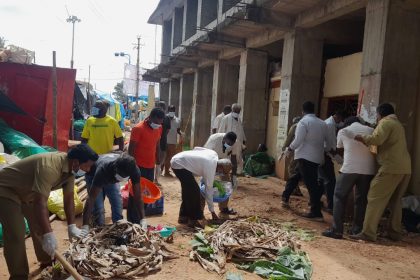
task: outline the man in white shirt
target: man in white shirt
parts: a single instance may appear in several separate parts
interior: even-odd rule
[[[325,150],[330,151],[332,144],[328,135],[327,125],[323,121],[316,117],[314,113],[315,109],[314,103],[307,101],[302,106],[304,116],[299,122],[296,129],[295,138],[286,151],[286,156],[290,156],[291,153],[294,152],[294,159],[298,161],[299,173],[308,189],[310,197],[310,212],[303,215],[305,218],[316,220],[324,220],[321,211],[321,204],[320,200],[322,193],[317,182],[319,165],[323,163]]]
[[[331,214],[333,210],[334,192],[336,182],[334,164],[330,156],[326,153],[323,166],[321,164],[318,171],[318,182],[324,191],[326,195],[328,204],[327,209]],[[337,130],[339,125],[343,120],[344,112],[338,110],[331,116],[325,120],[328,130],[328,136],[332,145],[333,150],[337,149],[336,148],[337,140]],[[329,152],[328,150],[325,151]]]
[[[237,179],[236,175],[237,169],[237,161],[235,152],[232,149],[236,141],[237,137],[234,132],[229,132],[227,133],[216,133],[211,135],[204,146],[204,148],[210,149],[216,152],[218,155],[219,160],[222,159],[230,159],[232,166],[232,183],[234,190],[237,185]],[[237,214],[233,209],[228,207],[229,198],[226,201],[219,203],[219,210],[224,214],[231,215],[235,215]]]
[[[345,212],[346,204],[348,196],[352,191],[355,185],[355,199],[353,225],[351,230],[353,234],[357,234],[361,232],[367,204],[367,196],[371,180],[376,172],[375,159],[368,147],[347,135],[371,135],[374,129],[361,124],[358,117],[350,117],[345,120],[345,127],[338,132],[337,141],[337,150],[344,149],[344,161],[336,184],[334,198],[333,223],[332,228],[322,233],[324,236],[337,239],[341,239],[343,234],[343,219]]]
[[[167,116],[170,118],[171,122],[170,128],[167,135],[167,153],[164,164],[164,176],[171,176],[169,169],[170,169],[170,162],[172,158],[176,153],[176,146],[178,142],[178,135],[182,138],[182,134],[180,128],[180,120],[175,116],[176,109],[174,105],[170,105],[168,108],[168,112]]]
[[[231,113],[232,110],[230,105],[226,105],[224,108],[222,113],[216,116],[212,123],[212,132],[213,134],[218,132],[218,131],[222,118]]]
[[[219,219],[214,210],[213,197],[213,184],[218,164],[218,154],[213,150],[197,147],[192,150],[179,153],[174,156],[171,161],[171,166],[173,171],[180,181],[182,194],[182,201],[180,209],[178,222],[182,224],[188,223],[188,226],[193,227],[203,227],[198,220],[204,219],[203,211],[200,204],[200,189],[194,177],[195,176],[201,176],[206,187],[206,200],[213,219]]]
[[[241,106],[236,103],[232,105],[232,112],[224,117],[221,121],[218,131],[220,133],[234,132],[237,136],[237,140],[233,148],[235,154],[237,158],[237,173],[242,175],[243,169],[244,164],[242,155],[243,147],[246,143],[246,138],[241,120],[240,119]]]

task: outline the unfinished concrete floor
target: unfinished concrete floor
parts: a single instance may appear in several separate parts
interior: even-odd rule
[[[263,179],[247,178],[240,178],[238,189],[233,198],[232,205],[242,216],[258,215],[262,217],[294,222],[300,227],[315,230],[317,237],[314,241],[302,242],[302,247],[308,254],[313,263],[314,272],[312,279],[321,280],[328,280],[337,279],[350,280],[367,279],[371,280],[400,279],[420,279],[420,235],[406,235],[402,242],[393,242],[383,239],[374,244],[348,240],[336,240],[320,237],[321,232],[328,227],[332,217],[324,212],[326,223],[321,223],[303,220],[289,210],[283,209],[280,204],[280,196],[284,186],[284,182],[276,178]],[[189,260],[190,241],[193,233],[187,229],[177,224],[177,220],[180,201],[180,188],[179,181],[175,178],[161,178],[162,188],[165,195],[165,212],[163,216],[148,218],[148,223],[153,225],[160,224],[177,226],[174,244],[170,247],[181,255],[178,259],[170,261],[164,263],[162,271],[144,278],[149,280],[166,279],[194,280],[203,279],[226,279],[213,273],[208,273],[198,264]],[[67,246],[67,230],[66,223],[61,221],[54,221],[52,225],[59,243],[59,250],[64,251]],[[31,271],[36,279],[38,265],[34,253],[31,239],[27,239],[27,249],[30,267]],[[308,198],[292,197],[291,204],[293,210],[302,211],[306,209]],[[8,275],[2,249],[0,249],[0,279],[7,279]],[[263,279],[255,275],[237,270],[233,264],[228,264],[227,270],[242,274],[244,279]],[[107,222],[110,222],[110,212],[108,207],[107,216]],[[207,211],[206,216],[211,217]]]

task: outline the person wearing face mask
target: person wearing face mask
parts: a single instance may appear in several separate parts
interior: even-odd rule
[[[165,115],[162,125],[162,134],[159,142],[160,154],[159,152],[160,157],[159,160],[160,164],[155,166],[155,174],[154,179],[156,184],[159,185],[158,178],[161,174],[162,168],[164,164],[167,154],[167,137],[169,132],[171,128],[171,118],[167,115]],[[160,101],[159,103],[158,101],[157,107],[162,109],[162,111],[166,112],[166,105],[164,101]]]
[[[104,154],[106,155],[101,155],[96,163],[86,175],[93,178],[89,192],[89,196],[84,208],[83,219],[83,225],[82,230],[87,233],[89,230],[89,222],[92,216],[101,215],[101,220],[104,220],[103,209],[103,201],[101,198],[102,206],[102,211],[95,213],[94,210],[93,205],[97,205],[98,196],[102,192],[106,192],[106,188],[111,188],[114,184],[118,186],[122,182],[126,182],[130,179],[132,183],[132,189],[129,196],[127,211],[127,220],[131,222],[141,224],[144,229],[146,229],[147,225],[144,212],[144,205],[142,199],[140,188],[140,171],[134,158],[126,154]],[[114,218],[112,222],[116,222]]]
[[[233,148],[235,154],[237,159],[237,173],[242,175],[244,163],[243,160],[242,152],[246,144],[246,138],[241,120],[240,119],[241,105],[236,103],[232,105],[232,112],[224,117],[221,121],[218,131],[220,133],[234,132],[237,136],[237,140]]]
[[[105,101],[101,100],[95,102],[91,112],[91,117],[87,120],[82,133],[82,143],[86,143],[99,155],[106,154],[112,152],[115,138],[119,146],[119,150],[122,151],[124,147],[124,141],[122,132],[116,120],[107,114],[108,106],[109,104]],[[111,205],[113,223],[123,218],[122,213],[123,209],[122,200],[120,189],[118,184],[111,184],[110,186],[104,189],[104,191],[99,194],[94,207],[95,219],[94,223],[98,226],[103,226],[105,222],[104,215],[104,203],[105,197],[107,197]],[[89,189],[92,185],[92,177],[88,175],[86,177],[86,182]]]
[[[226,105],[225,107],[224,105],[223,111],[222,113],[216,116],[212,123],[212,134],[217,133],[220,126],[221,121],[226,115],[230,114],[232,110],[230,105]]]
[[[174,105],[169,105],[168,110],[167,118],[168,116],[171,122],[170,129],[167,135],[167,153],[165,158],[164,169],[165,171],[164,176],[171,176],[169,169],[170,169],[170,161],[172,158],[176,153],[176,149],[178,134],[180,138],[182,135],[180,127],[180,122],[179,118],[177,118],[175,114],[176,110]]]
[[[128,151],[129,155],[134,157],[141,172],[141,176],[153,182],[154,180],[154,171],[155,165],[160,165],[160,140],[162,133],[162,124],[166,115],[163,110],[159,108],[153,108],[149,116],[143,121],[138,124],[132,129]]]
[[[0,170],[0,222],[3,228],[4,254],[11,279],[28,279],[29,268],[26,254],[24,216],[28,222],[36,255],[42,269],[50,265],[57,248],[57,241],[52,231],[49,219],[49,212],[47,206],[47,202],[51,191],[63,188],[63,194],[64,208],[68,225],[68,235],[70,239],[83,237],[83,232],[75,225],[74,204],[74,174],[88,172],[99,156],[87,145],[80,144],[70,149],[68,153],[58,152],[39,154],[27,157]]]
[[[203,147],[215,151],[217,154],[219,159],[230,159],[232,166],[232,178],[231,176],[233,188],[236,189],[237,185],[237,159],[234,149],[233,151],[233,146],[235,145],[237,138],[236,134],[233,132],[226,133],[216,133],[211,135]],[[229,200],[219,203],[219,209],[222,214],[233,215],[237,215],[236,211],[228,206]]]

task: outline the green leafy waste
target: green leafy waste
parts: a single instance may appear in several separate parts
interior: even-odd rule
[[[246,270],[255,273],[260,276],[267,279],[272,280],[310,280],[312,273],[312,265],[306,253],[302,252],[294,252],[290,247],[285,247],[280,249],[276,261],[263,260],[259,260],[252,263],[248,264],[239,265],[238,268]]]
[[[207,240],[201,232],[194,234],[194,238],[190,243],[194,250],[195,250],[203,257],[207,258],[211,256],[214,252],[213,248],[212,248]]]
[[[226,191],[221,182],[217,181],[214,181],[213,186],[215,188],[217,188],[220,197],[224,197],[226,195]]]

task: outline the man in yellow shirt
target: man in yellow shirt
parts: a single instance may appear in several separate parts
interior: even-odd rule
[[[115,139],[118,144],[121,151],[123,150],[124,146],[123,134],[116,120],[107,114],[108,104],[104,101],[97,101],[92,108],[92,116],[88,118],[82,133],[82,142],[88,144],[97,154],[102,155],[112,152]],[[104,203],[105,195],[109,200],[111,205],[112,217],[113,222],[123,219],[122,211],[123,211],[122,199],[119,184],[115,183],[104,187],[97,197],[93,211],[95,225],[102,226],[105,222],[105,216]],[[91,188],[93,177],[86,174],[86,181],[89,189]]]
[[[99,155],[108,153],[112,151],[114,143],[114,139],[118,143],[120,151],[122,151],[124,147],[124,141],[122,131],[118,124],[116,120],[107,114],[107,106],[104,101],[97,101],[92,108],[91,117],[88,118],[85,125],[81,136],[82,138],[82,143],[86,143]]]
[[[368,195],[368,203],[362,233],[351,236],[351,238],[372,241],[376,241],[377,235],[377,227],[385,209],[388,204],[391,211],[388,233],[389,238],[396,241],[401,239],[401,228],[402,210],[401,199],[406,192],[411,176],[411,162],[407,147],[404,128],[395,115],[393,106],[387,102],[378,106],[377,111],[378,124],[372,135],[362,136],[358,135],[353,138],[367,145],[373,145],[377,146],[377,161],[380,166],[379,171],[372,181]]]

